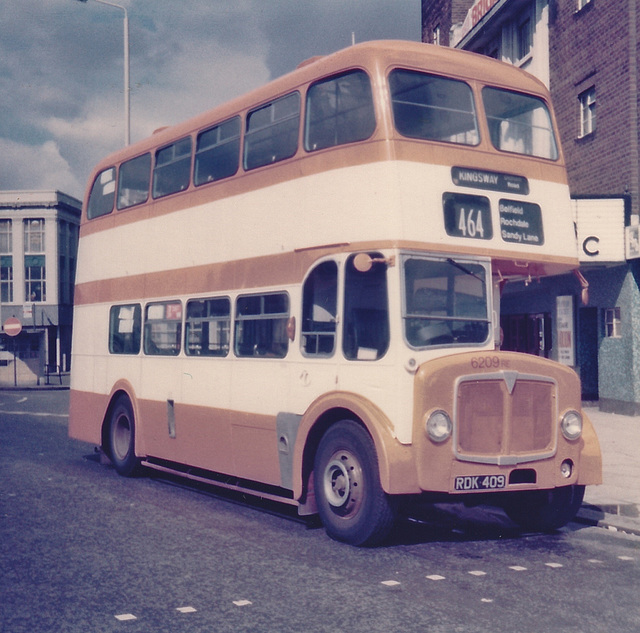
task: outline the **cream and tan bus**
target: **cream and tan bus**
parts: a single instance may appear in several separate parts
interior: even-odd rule
[[[585,485],[601,483],[601,454],[593,427],[582,411],[579,379],[572,369],[546,359],[500,351],[500,291],[508,282],[570,272],[578,266],[566,173],[547,90],[535,78],[506,64],[465,52],[415,42],[368,42],[302,64],[298,69],[240,98],[157,133],[106,158],[93,171],[84,202],[76,282],[69,436],[98,445],[120,474],[130,475],[142,467],[180,474],[295,505],[301,515],[318,514],[331,538],[358,545],[379,544],[390,532],[400,504],[426,500],[494,503],[526,529],[551,530],[571,521],[582,501]]]

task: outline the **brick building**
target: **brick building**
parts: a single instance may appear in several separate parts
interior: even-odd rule
[[[636,0],[422,0],[422,40],[463,48],[512,63],[537,76],[550,88],[561,136],[572,194],[582,273],[590,284],[588,304],[582,305],[574,280],[566,277],[549,278],[527,288],[511,288],[502,299],[502,322],[506,345],[513,349],[556,357],[559,305],[568,308],[574,348],[569,363],[581,374],[584,398],[598,398],[602,409],[628,413],[640,414],[640,248],[638,220],[640,214],[639,55],[640,8]]]
[[[81,205],[80,201],[57,191],[0,191],[0,323],[5,324],[8,319],[19,321],[19,333],[12,337],[3,327],[0,333],[0,384],[38,384],[52,373],[68,372],[70,364],[73,294]]]

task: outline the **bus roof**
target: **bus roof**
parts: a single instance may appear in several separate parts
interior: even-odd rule
[[[470,81],[476,81],[538,95],[547,99],[548,92],[543,83],[528,73],[509,64],[471,52],[412,41],[378,40],[357,44],[328,55],[315,57],[303,62],[294,70],[251,91],[177,124],[161,128],[148,137],[109,155],[96,166],[96,171],[172,141],[219,120],[245,111],[317,79],[352,68],[366,68],[373,74],[377,70],[383,73],[391,66],[411,67]]]

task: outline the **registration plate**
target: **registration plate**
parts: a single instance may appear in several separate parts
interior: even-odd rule
[[[457,492],[468,492],[501,489],[506,487],[506,475],[479,475],[477,476],[461,476],[455,477],[454,484],[454,490]]]

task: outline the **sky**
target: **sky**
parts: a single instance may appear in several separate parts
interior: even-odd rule
[[[420,40],[421,21],[419,0],[111,0],[126,7],[129,13],[131,142],[141,140],[160,127],[177,123],[244,93],[294,69],[303,60],[350,46],[353,36],[356,42],[378,39]],[[124,145],[123,11],[91,0],[0,0],[0,190],[59,190],[81,200],[92,168],[100,159]]]

